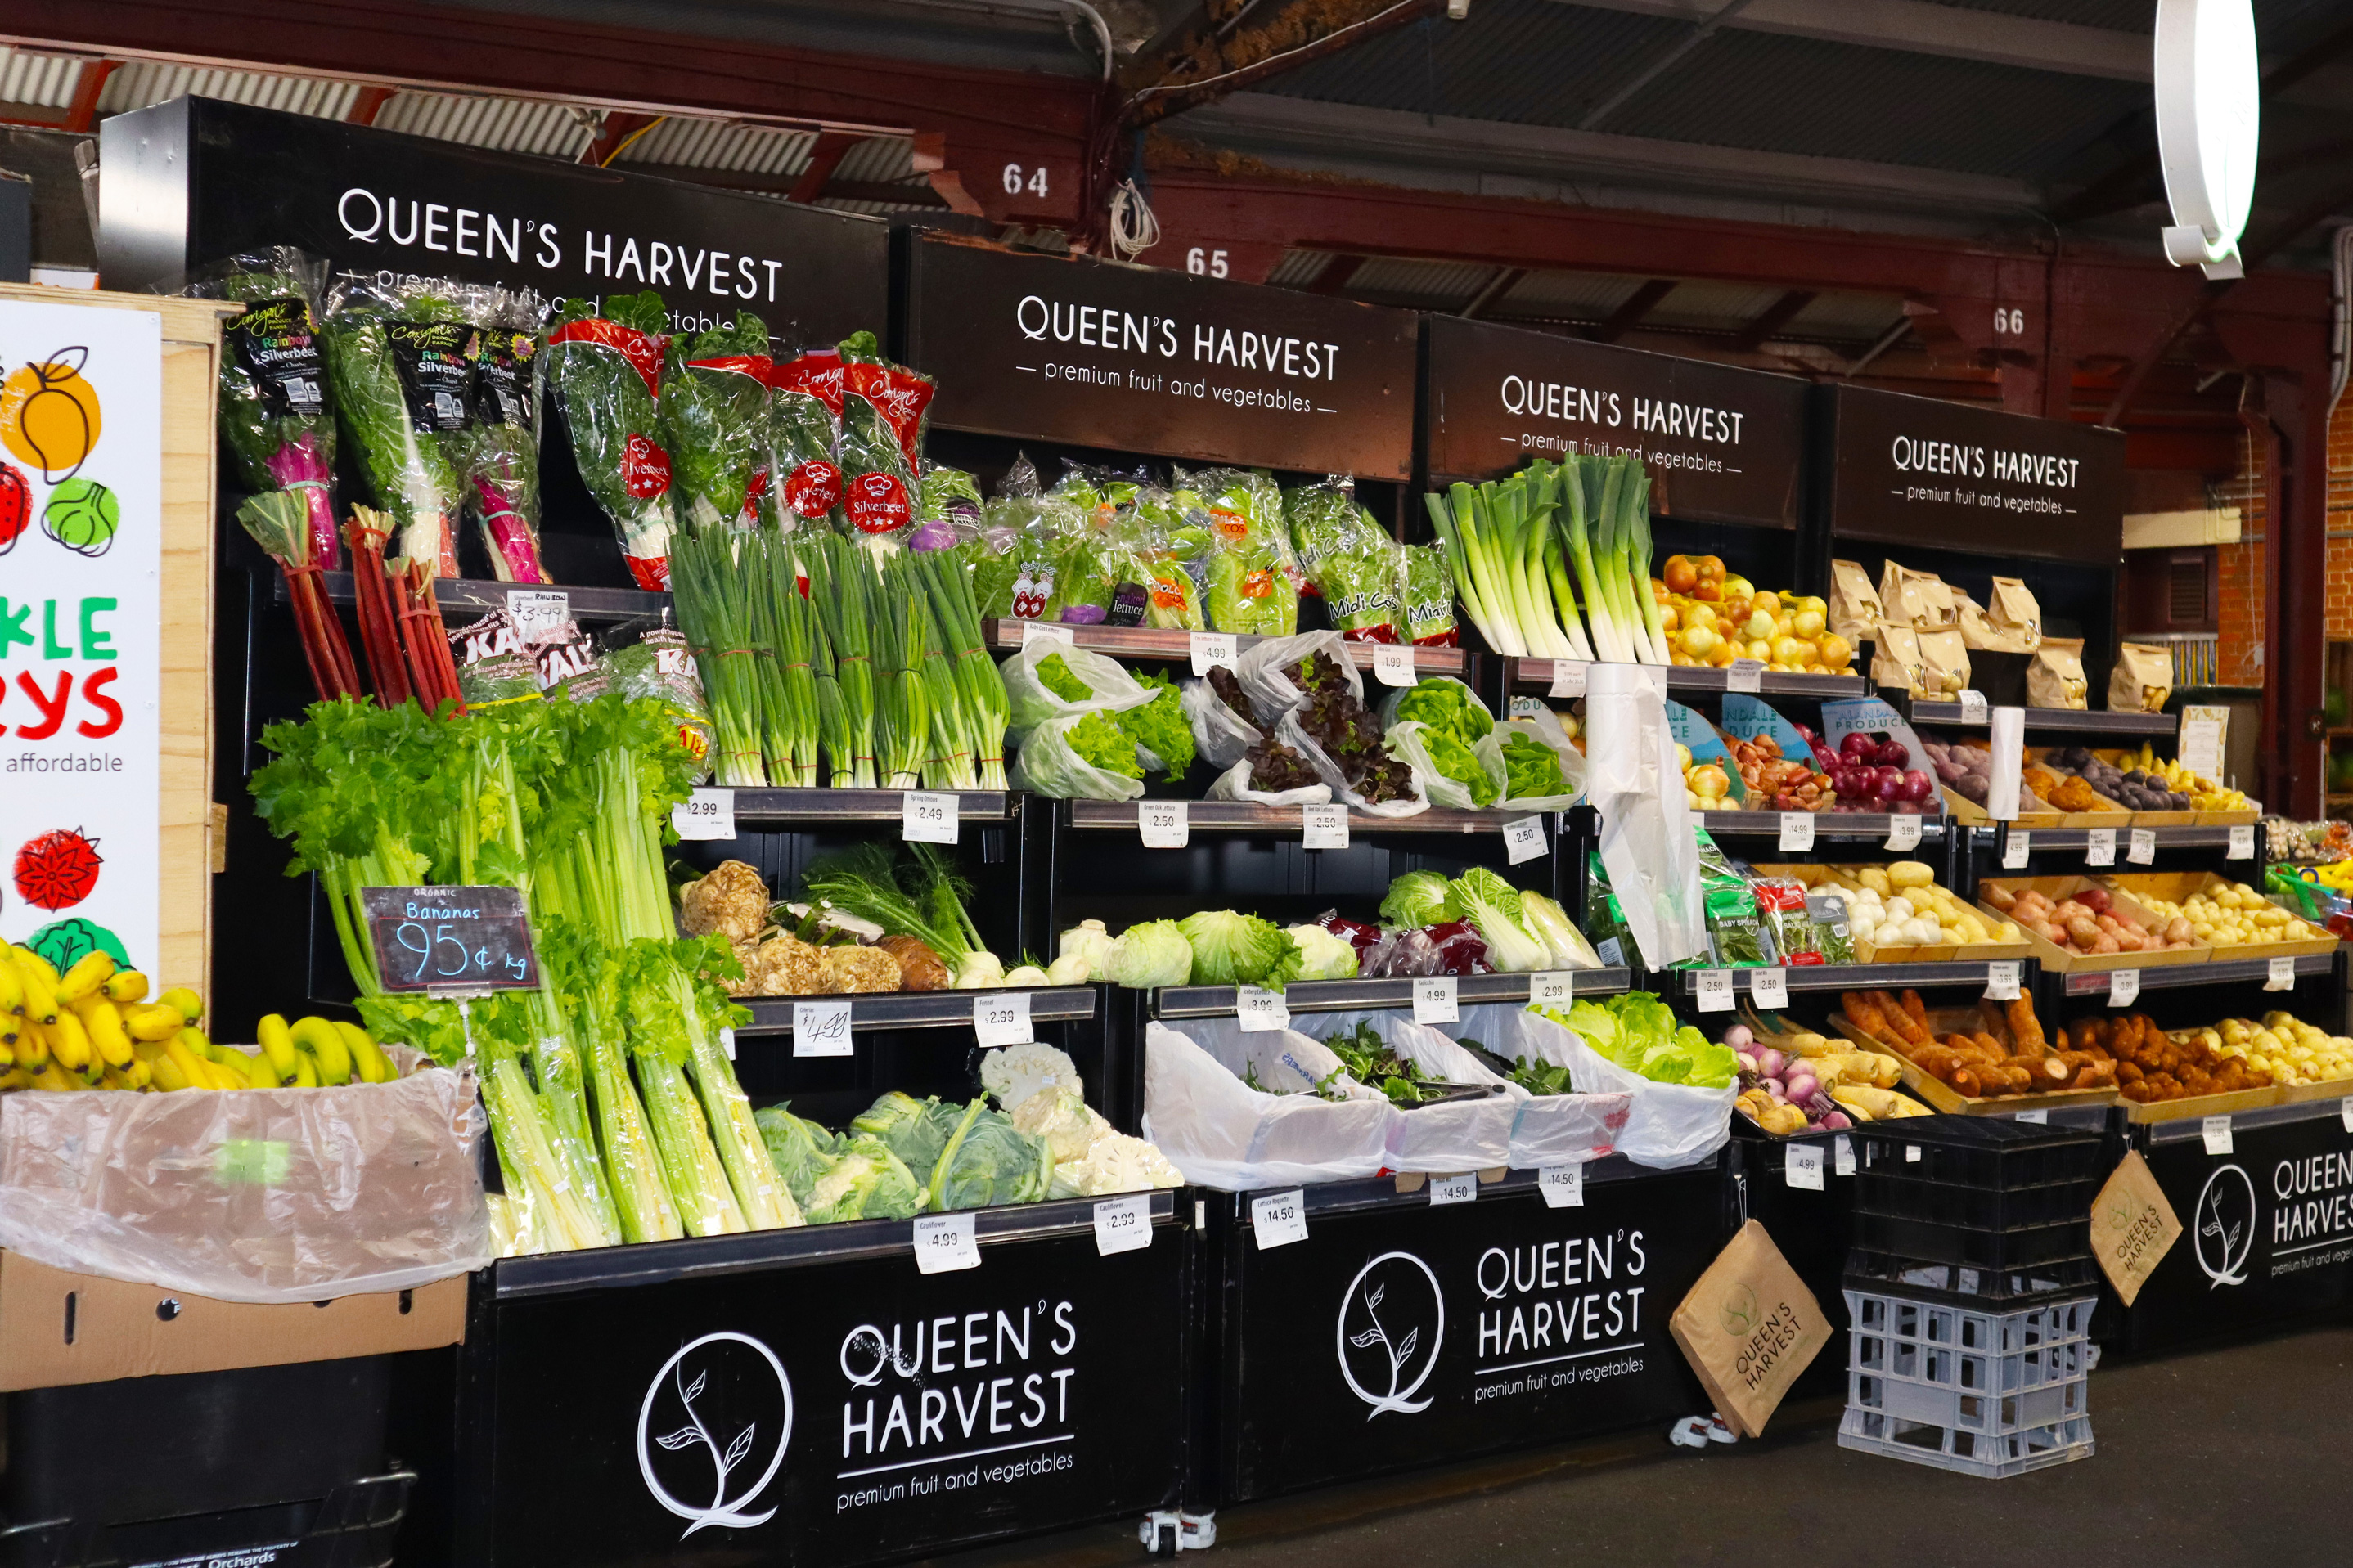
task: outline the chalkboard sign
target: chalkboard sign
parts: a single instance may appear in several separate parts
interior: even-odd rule
[[[1798,524],[1808,387],[1796,378],[1457,318],[1428,318],[1426,469],[1433,482],[1496,479],[1536,457],[1557,458],[1568,453],[1640,456],[1651,471],[1652,511],[1658,515],[1787,529]]]
[[[502,887],[429,886],[362,889],[362,899],[382,989],[390,992],[536,989],[540,980],[527,915],[519,890]]]
[[[1021,254],[942,236],[926,236],[912,246],[902,357],[941,381],[928,420],[942,428],[1183,458],[1399,481],[1411,474],[1418,321],[1413,314],[1298,292],[1084,258]]]

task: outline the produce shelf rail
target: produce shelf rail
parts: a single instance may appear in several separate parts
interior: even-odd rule
[[[435,583],[435,599],[448,618],[460,612],[478,614],[506,606],[510,594],[559,592],[567,595],[569,611],[576,620],[591,622],[622,621],[667,610],[671,602],[670,594],[632,589],[552,584],[526,584],[481,580],[443,578]],[[341,606],[355,604],[353,576],[349,572],[322,573],[322,583],[330,601]],[[290,602],[283,575],[272,574],[274,597],[279,604]]]
[[[847,998],[851,1004],[852,1030],[973,1026],[975,998],[1002,994],[994,990],[945,990],[942,991],[856,994]],[[1032,1023],[1082,1021],[1095,1017],[1099,992],[1092,986],[1073,986],[1029,990]],[[739,999],[754,1015],[752,1022],[737,1028],[738,1038],[791,1035],[796,1002],[844,1000],[831,996]]]
[[[1813,815],[1816,840],[1885,840],[1895,819],[1907,816],[1920,824],[1923,844],[1941,841],[1953,825],[1942,816],[1880,813],[1817,813]],[[1696,824],[1706,827],[1713,837],[1729,835],[1778,835],[1784,813],[1767,811],[1709,811],[1692,814]]]
[[[1792,965],[1783,969],[1788,991],[1843,991],[1971,984],[1984,985],[1990,963],[2003,960],[1950,960],[1913,963]],[[1650,981],[1672,987],[1676,996],[1687,998],[1699,994],[1699,977],[1708,967],[1652,973]],[[1757,967],[1717,966],[1730,973],[1735,994],[1748,994]],[[2027,983],[2021,978],[2021,994]]]
[[[1183,629],[1056,624],[1058,630],[1070,633],[1077,646],[1113,657],[1181,663],[1190,660],[1192,633]],[[1461,677],[1467,658],[1461,648],[1418,647],[1413,649],[1415,668],[1419,673]],[[1039,623],[992,617],[982,624],[988,647],[998,652],[1018,650],[1027,636],[1026,627]],[[1352,640],[1345,645],[1358,668],[1369,670],[1375,666],[1377,643]],[[1270,639],[1258,635],[1236,634],[1238,651]]]
[[[876,1258],[913,1253],[913,1221],[907,1219],[871,1219],[497,1259],[491,1268],[492,1289],[500,1300],[531,1299],[723,1276],[796,1263]],[[976,1211],[976,1237],[980,1245],[1092,1233],[1095,1199],[1081,1198],[983,1208]],[[1151,1217],[1155,1227],[1174,1219],[1175,1193],[1160,1189],[1149,1194]]]
[[[904,814],[904,795],[910,792],[892,789],[867,789],[738,787],[733,790],[735,816],[739,825],[746,823],[765,826],[844,822],[900,821]],[[1013,797],[1005,791],[957,792],[960,821],[1000,822],[1008,816]]]
[[[2262,983],[2268,978],[2270,958],[2259,956],[2188,963],[2154,965],[2138,971],[2141,990],[2245,983]],[[2071,972],[2063,976],[2065,996],[2107,995],[2113,970]],[[2333,953],[2298,955],[2293,960],[2297,979],[2329,976],[2337,959]]]
[[[2178,718],[2172,714],[2030,708],[2025,709],[2024,728],[2028,733],[2051,734],[2173,736],[2178,731]],[[1964,721],[1959,702],[1915,701],[1910,705],[1909,717],[1913,723],[1948,727],[1989,728],[1989,721]]]
[[[1428,1205],[1432,1199],[1426,1184],[1418,1183],[1409,1190],[1400,1191],[1397,1175],[1312,1184],[1301,1189],[1303,1213],[1312,1220],[1355,1213]],[[1478,1182],[1478,1201],[1525,1196],[1539,1190],[1542,1177],[1536,1170],[1507,1170],[1499,1180]],[[1582,1173],[1586,1184],[1651,1177],[1659,1174],[1620,1155],[1611,1154],[1583,1163]],[[1250,1200],[1266,1194],[1253,1193],[1232,1195],[1239,1226],[1246,1228],[1251,1225]],[[1691,1170],[1711,1171],[1719,1156],[1712,1156]],[[1680,1175],[1690,1173],[1679,1170],[1666,1174]]]
[[[2154,833],[2158,848],[2228,848],[2232,829],[2229,825],[2160,826],[2145,830]],[[2084,852],[2091,829],[2083,827],[2064,828],[2036,828],[2017,830],[2031,833],[2030,851],[2038,856],[2047,853]],[[2129,827],[2120,816],[2117,827],[2116,865],[2099,869],[2121,875],[2142,869],[2126,862]],[[1999,876],[2003,873],[1998,868],[1988,875]]]
[[[1414,981],[1410,976],[1320,982],[1293,981],[1283,991],[1286,1008],[1293,1013],[1411,1008]],[[1167,1021],[1234,1016],[1238,1009],[1237,988],[1229,986],[1185,986],[1160,988],[1150,998],[1154,1016]],[[1527,973],[1496,973],[1457,977],[1457,1007],[1493,1004],[1523,1005],[1529,1000],[1531,979]],[[1632,977],[1627,967],[1574,970],[1574,995],[1614,994],[1629,990]]]
[[[1822,699],[1857,698],[1869,695],[1869,685],[1862,676],[1832,676],[1765,670],[1758,673],[1758,692],[1762,695],[1776,694]],[[1580,663],[1585,661],[1520,658],[1509,661],[1510,689],[1514,691],[1547,693],[1553,686],[1556,662]],[[1672,666],[1664,667],[1669,690],[1725,692],[1729,689],[1730,672],[1725,668]]]
[[[1350,834],[1460,834],[1499,833],[1509,824],[1531,816],[1552,816],[1556,832],[1558,813],[1535,813],[1522,809],[1457,810],[1437,807],[1406,817],[1384,817],[1352,809],[1348,816]],[[1301,806],[1278,807],[1250,802],[1187,800],[1187,823],[1190,829],[1263,833],[1298,833],[1304,830]],[[1065,826],[1082,830],[1137,830],[1139,813],[1138,802],[1066,801]]]

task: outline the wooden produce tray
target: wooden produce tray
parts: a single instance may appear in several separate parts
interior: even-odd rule
[[[2103,827],[2126,828],[2137,822],[2136,815],[2128,808],[2093,789],[2094,797],[2101,803],[2101,809],[2088,812],[2058,811],[2056,823],[2046,825],[2063,827]],[[2058,765],[2046,760],[2052,748],[2028,748],[2021,765],[2040,767],[2063,779],[2080,777],[2073,770]],[[2185,817],[2181,825],[2188,825],[2189,819]]]
[[[2320,1080],[2311,1084],[2276,1086],[2280,1104],[2295,1104],[2343,1099],[2353,1096],[2353,1079]]]
[[[2266,1109],[2284,1102],[2285,1087],[2274,1085],[2208,1095],[2189,1096],[2168,1100],[2141,1102],[2117,1096],[2129,1121],[2143,1124],[2197,1119],[2211,1115],[2232,1115],[2245,1111]]]
[[[2018,923],[2033,953],[2046,971],[2066,973],[2150,968],[2179,963],[2209,962],[2215,956],[2213,948],[2198,945],[2159,952],[2093,955],[2080,954],[2055,945],[2029,924],[2001,911],[1981,898],[1978,906],[1988,916]],[[2031,889],[2042,892],[2054,905],[2072,894],[2097,885],[2094,879],[2079,876],[1988,879],[1986,883],[2020,892]],[[2104,887],[2110,894],[2112,905],[2120,907],[2144,927],[2158,917],[2130,898]]]
[[[1840,1012],[1832,1013],[1829,1024],[1841,1037],[1865,1047],[1896,1058],[1902,1065],[1902,1084],[1905,1089],[1942,1113],[1963,1115],[2003,1115],[2021,1110],[2107,1105],[2118,1099],[2114,1089],[2069,1089],[2004,1097],[1965,1097],[1914,1062],[1902,1048],[1864,1033]],[[1930,1008],[1928,1026],[1932,1034],[1975,1033],[1982,1025],[1981,1016],[1973,1008]]]
[[[2032,949],[2029,942],[1940,943],[1908,946],[1880,946],[1858,940],[1852,943],[1858,963],[1895,964],[1919,963],[1998,961],[2031,956]],[[1757,863],[1753,867],[1760,876],[1795,878],[1802,868],[1783,863]],[[1959,903],[1959,896],[1940,884],[1933,884],[1939,892]],[[1862,862],[1883,867],[1886,862]]]
[[[2260,808],[2251,805],[2246,807],[2228,810],[2200,810],[2195,813],[2198,826],[2253,826],[2261,820]]]
[[[1984,827],[1998,826],[1998,819],[1991,817],[1982,806],[1959,795],[1948,786],[1940,784],[1938,787],[1946,805],[1947,816],[1959,826]],[[2062,814],[2051,809],[2021,784],[2020,811],[2012,826],[2021,829],[2055,828],[2063,826]]]
[[[2234,886],[2236,879],[2209,871],[2179,871],[2170,872],[2111,874],[2099,879],[2115,894],[2121,894],[2139,905],[2141,894],[2179,905],[2191,897],[2218,886]],[[2337,938],[2306,921],[2290,909],[2291,918],[2311,934],[2303,938],[2263,944],[2213,945],[2208,950],[2215,960],[2284,956],[2309,956],[2333,953],[2339,942]]]

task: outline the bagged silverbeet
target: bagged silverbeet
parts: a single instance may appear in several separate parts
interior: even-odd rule
[[[766,415],[772,364],[766,324],[750,312],[739,311],[733,322],[672,339],[664,356],[658,410],[672,468],[671,503],[678,521],[698,527],[744,523],[754,473],[766,469],[769,432]]]
[[[839,352],[844,366],[840,464],[844,476],[846,518],[868,543],[901,542],[915,521],[921,439],[933,383],[882,358],[872,332],[860,332],[842,342]]]
[[[626,562],[638,586],[650,591],[668,588],[672,465],[661,439],[656,400],[668,315],[659,294],[609,296],[603,303],[579,298],[562,300],[547,341],[546,377],[561,437],[569,442],[583,484],[616,527]]]
[[[540,495],[537,430],[544,303],[533,290],[511,291],[501,288],[480,290],[474,384],[465,448],[468,507],[479,522],[496,578],[501,581],[530,584],[548,582],[539,547]]]
[[[396,284],[347,273],[329,289],[323,338],[338,419],[373,503],[394,517],[401,555],[435,563],[435,575],[456,577],[455,521],[462,508],[464,453],[478,329],[463,319],[458,300],[459,286],[425,280]]]
[[[763,503],[763,515],[789,533],[806,527],[843,528],[844,477],[839,464],[844,367],[839,351],[827,349],[776,361],[771,371],[767,426],[769,484]]]
[[[217,398],[219,435],[240,488],[254,495],[290,489],[301,496],[310,529],[313,563],[332,569],[339,560],[333,486],[335,422],[318,328],[326,263],[291,247],[278,247],[240,253],[207,269],[187,290],[195,297],[242,301],[246,310],[225,326]]]

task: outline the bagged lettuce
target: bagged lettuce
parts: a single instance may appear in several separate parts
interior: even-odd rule
[[[1212,547],[1206,586],[1207,616],[1210,628],[1245,635],[1289,636],[1296,631],[1301,570],[1285,525],[1280,490],[1263,470],[1213,468],[1188,477],[1179,473],[1180,497],[1189,491],[1205,515]]]
[[[1423,646],[1455,647],[1460,645],[1459,624],[1455,616],[1456,586],[1442,546],[1434,542],[1423,545],[1395,547],[1395,559],[1398,567],[1398,614],[1403,623],[1404,641]]]
[[[1394,642],[1405,640],[1398,624],[1399,589],[1404,572],[1398,546],[1355,500],[1352,480],[1345,477],[1282,492],[1283,506],[1300,565],[1313,591],[1324,599],[1329,624],[1350,640]]]

